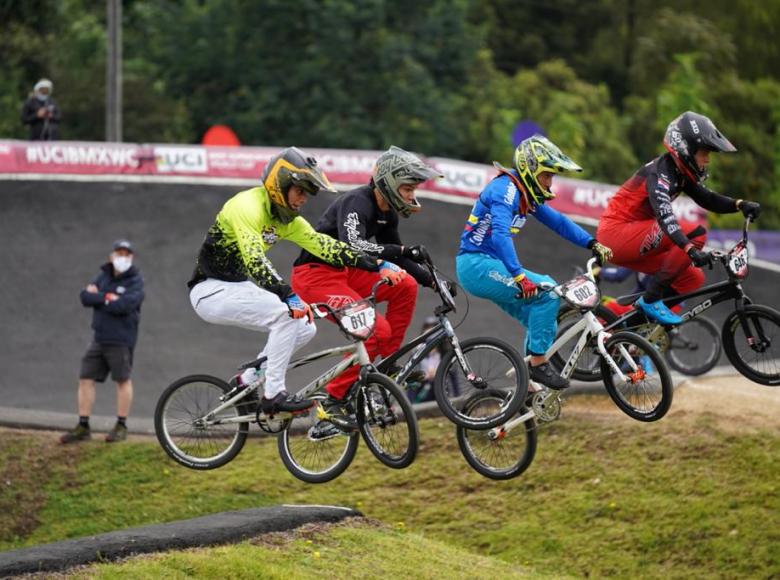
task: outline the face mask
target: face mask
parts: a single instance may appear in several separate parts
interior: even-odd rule
[[[132,257],[128,256],[116,256],[112,259],[112,263],[116,271],[120,273],[123,273],[129,269],[132,265]]]
[[[39,101],[44,102],[48,100],[48,94],[40,93],[35,93],[35,96]]]

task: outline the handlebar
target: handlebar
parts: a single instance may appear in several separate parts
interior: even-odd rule
[[[315,319],[320,319],[325,318],[328,316],[335,316],[336,309],[332,308],[329,304],[322,302],[318,303],[312,303],[309,305],[312,309],[313,314]],[[364,298],[375,304],[376,300],[376,291],[383,285],[389,284],[389,280],[382,278],[373,285],[370,294]],[[343,305],[348,307],[348,304]]]

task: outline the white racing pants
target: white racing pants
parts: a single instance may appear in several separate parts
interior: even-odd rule
[[[266,398],[272,398],[285,388],[285,373],[292,355],[295,351],[309,342],[316,335],[316,326],[305,319],[294,319],[290,317],[287,305],[276,295],[259,287],[250,281],[238,282],[230,282],[209,278],[195,285],[190,292],[190,301],[198,316],[206,322],[223,325],[235,326],[251,330],[269,333],[265,347],[257,356],[267,356],[265,392]]]

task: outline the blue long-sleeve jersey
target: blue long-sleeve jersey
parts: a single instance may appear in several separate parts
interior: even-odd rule
[[[492,180],[483,190],[473,207],[461,236],[459,254],[479,252],[487,254],[502,261],[513,277],[523,273],[523,268],[517,256],[512,239],[526,223],[526,215],[521,212],[521,194],[514,182],[507,174],[502,174]],[[545,205],[541,205],[534,208],[529,208],[527,212],[562,237],[586,249],[594,237],[558,211]],[[516,171],[512,174],[517,177]]]

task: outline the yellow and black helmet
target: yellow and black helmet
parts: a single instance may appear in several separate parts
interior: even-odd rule
[[[568,172],[581,172],[582,168],[566,155],[553,143],[548,139],[540,135],[535,135],[521,142],[517,147],[514,154],[514,165],[529,196],[529,202],[536,206],[541,205],[555,197],[553,193],[541,185],[538,179],[539,175],[545,172],[557,174]]]
[[[262,176],[262,183],[267,191],[275,212],[281,221],[287,223],[297,216],[298,212],[290,207],[288,195],[290,187],[294,185],[300,187],[310,195],[315,195],[321,190],[336,192],[334,188],[324,173],[318,166],[315,158],[296,147],[290,147],[283,150],[268,162]]]

